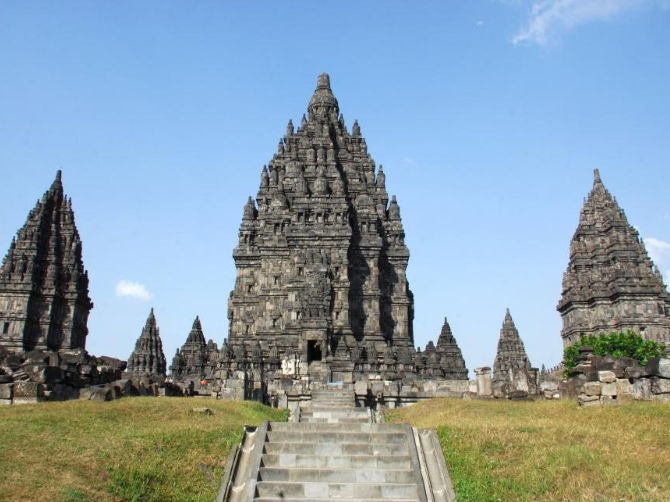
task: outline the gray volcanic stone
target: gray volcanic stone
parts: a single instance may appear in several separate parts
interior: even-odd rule
[[[162,343],[153,309],[152,308],[140,336],[137,341],[134,350],[128,360],[127,367],[127,372],[138,376],[143,375],[166,376],[166,362],[162,347]]]
[[[561,334],[565,346],[577,341],[582,334],[597,334],[603,332],[633,330],[650,340],[670,342],[670,295],[665,286],[660,272],[650,259],[637,231],[629,224],[624,212],[602,183],[598,170],[595,170],[593,187],[581,211],[579,223],[570,245],[570,260],[563,278],[563,292],[557,308],[561,315],[563,323]]]
[[[64,193],[59,170],[53,184],[30,212],[26,222],[12,241],[0,268],[0,345],[14,351],[31,351],[36,348],[53,350],[77,348],[85,349],[88,316],[93,305],[88,295],[88,276],[82,261],[82,245],[75,223],[71,200]]]

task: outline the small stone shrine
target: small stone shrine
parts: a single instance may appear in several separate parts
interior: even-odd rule
[[[535,395],[537,391],[538,368],[532,368],[526,353],[525,348],[508,308],[503,323],[500,333],[496,355],[493,366],[492,389],[494,397],[521,398]]]
[[[159,331],[153,309],[152,308],[140,336],[136,342],[135,348],[128,360],[127,365],[127,372],[136,376],[147,375],[159,377],[164,377],[166,374],[166,361],[163,350]]]
[[[186,342],[177,350],[170,367],[171,376],[177,381],[198,383],[204,378],[212,379],[219,357],[219,350],[215,343],[211,340],[206,343],[199,317],[196,317],[191,330],[188,335]]]
[[[12,241],[0,269],[0,345],[11,351],[20,352],[38,349],[52,350],[71,349],[84,349],[88,332],[87,323],[89,313],[93,306],[88,293],[88,276],[82,261],[82,244],[75,223],[71,200],[64,193],[59,170],[51,186],[30,212],[26,222]]]
[[[670,343],[670,295],[665,286],[660,272],[651,261],[637,231],[629,224],[624,212],[602,183],[598,170],[595,170],[593,187],[581,211],[579,224],[570,244],[570,260],[563,278],[562,296],[557,308],[561,315],[563,323],[561,334],[565,347],[578,340],[582,334],[596,334],[631,329],[640,333],[645,339]]]

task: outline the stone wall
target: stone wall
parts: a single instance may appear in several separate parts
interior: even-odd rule
[[[609,404],[614,404],[636,400],[670,402],[670,359],[657,357],[649,359],[645,366],[641,366],[637,360],[627,357],[615,358],[611,356],[601,357],[593,354],[591,347],[581,347],[576,367],[570,373],[569,378],[561,384],[561,394],[567,397],[576,398],[581,406],[587,406]]]

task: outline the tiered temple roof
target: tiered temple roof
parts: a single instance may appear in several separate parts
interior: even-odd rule
[[[647,339],[670,342],[670,296],[663,282],[661,274],[651,261],[637,231],[630,225],[624,212],[602,182],[598,170],[594,170],[593,187],[581,211],[579,223],[570,245],[570,260],[563,278],[563,293],[557,307],[563,319],[562,336],[565,346],[577,340],[581,334],[593,334],[630,329],[640,332]]]
[[[140,336],[136,342],[135,348],[128,360],[127,371],[136,375],[143,375],[166,376],[166,360],[163,351],[159,330],[154,313],[152,308]]]
[[[12,241],[0,269],[0,344],[13,350],[52,349],[84,349],[88,332],[87,325],[88,316],[93,305],[88,294],[88,276],[82,261],[82,244],[75,223],[71,200],[64,193],[59,169],[52,185],[30,212],[26,222]]]

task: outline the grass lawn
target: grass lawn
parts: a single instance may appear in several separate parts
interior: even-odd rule
[[[436,428],[449,468],[459,502],[473,501],[670,501],[670,405],[659,403],[634,403],[608,407],[579,409],[575,401],[551,401],[521,402],[445,399],[433,399],[405,409],[389,411],[386,417],[387,422],[409,422],[415,426]]]
[[[265,407],[255,403],[175,398],[126,398],[109,402],[74,401],[5,407],[0,408],[0,501],[22,501],[43,500],[72,502],[93,501],[213,501],[216,495],[230,447],[239,441],[243,424],[258,424],[265,420],[285,420],[286,412]],[[212,416],[192,414],[190,409],[203,406],[212,408]]]

